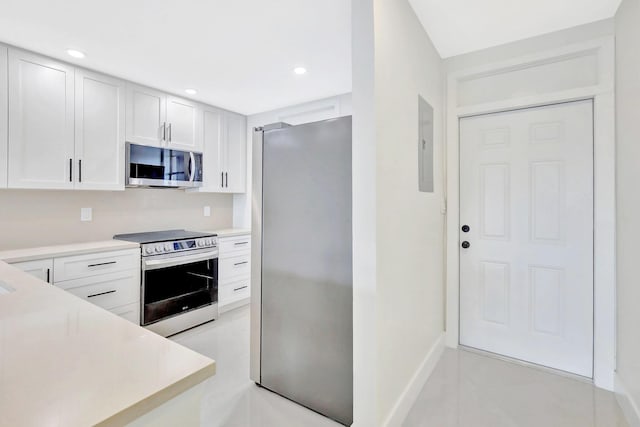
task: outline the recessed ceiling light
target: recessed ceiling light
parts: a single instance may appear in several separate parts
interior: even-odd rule
[[[85,58],[86,54],[78,50],[72,49],[67,49],[67,53],[71,56],[75,58]]]
[[[295,74],[299,75],[303,75],[307,73],[307,69],[303,67],[297,67],[293,70]]]
[[[197,94],[197,90],[189,88],[190,89],[185,89],[185,92],[190,95],[195,95]]]

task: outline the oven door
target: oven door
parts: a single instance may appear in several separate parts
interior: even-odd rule
[[[169,255],[151,259],[143,259],[142,264],[142,325],[148,325],[161,320],[216,303],[218,299],[218,251],[205,251],[192,254]]]

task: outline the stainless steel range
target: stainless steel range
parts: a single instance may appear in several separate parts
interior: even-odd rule
[[[163,336],[169,336],[217,318],[218,314],[218,243],[216,234],[194,232],[183,230],[170,230],[165,231],[115,235],[114,239],[137,242],[141,244],[141,325]]]

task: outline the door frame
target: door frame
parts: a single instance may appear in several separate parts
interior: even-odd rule
[[[447,203],[446,228],[446,323],[445,338],[447,347],[456,348],[459,344],[459,289],[460,285],[459,234],[459,196],[460,171],[459,164],[459,118],[567,102],[592,99],[594,104],[594,276],[594,317],[593,382],[598,387],[609,390],[614,388],[616,332],[615,265],[615,95],[615,55],[614,40],[611,36],[526,56],[450,73],[447,82],[446,155],[446,199]],[[598,83],[589,86],[468,106],[457,106],[459,86],[462,82],[487,76],[494,76],[580,56],[596,54]]]

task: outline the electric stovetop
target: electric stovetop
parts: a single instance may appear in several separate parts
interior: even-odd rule
[[[217,234],[182,230],[167,230],[165,231],[160,231],[136,233],[114,235],[114,239],[134,242],[142,244],[169,241],[174,241],[178,240],[199,238],[206,237],[213,237]]]

